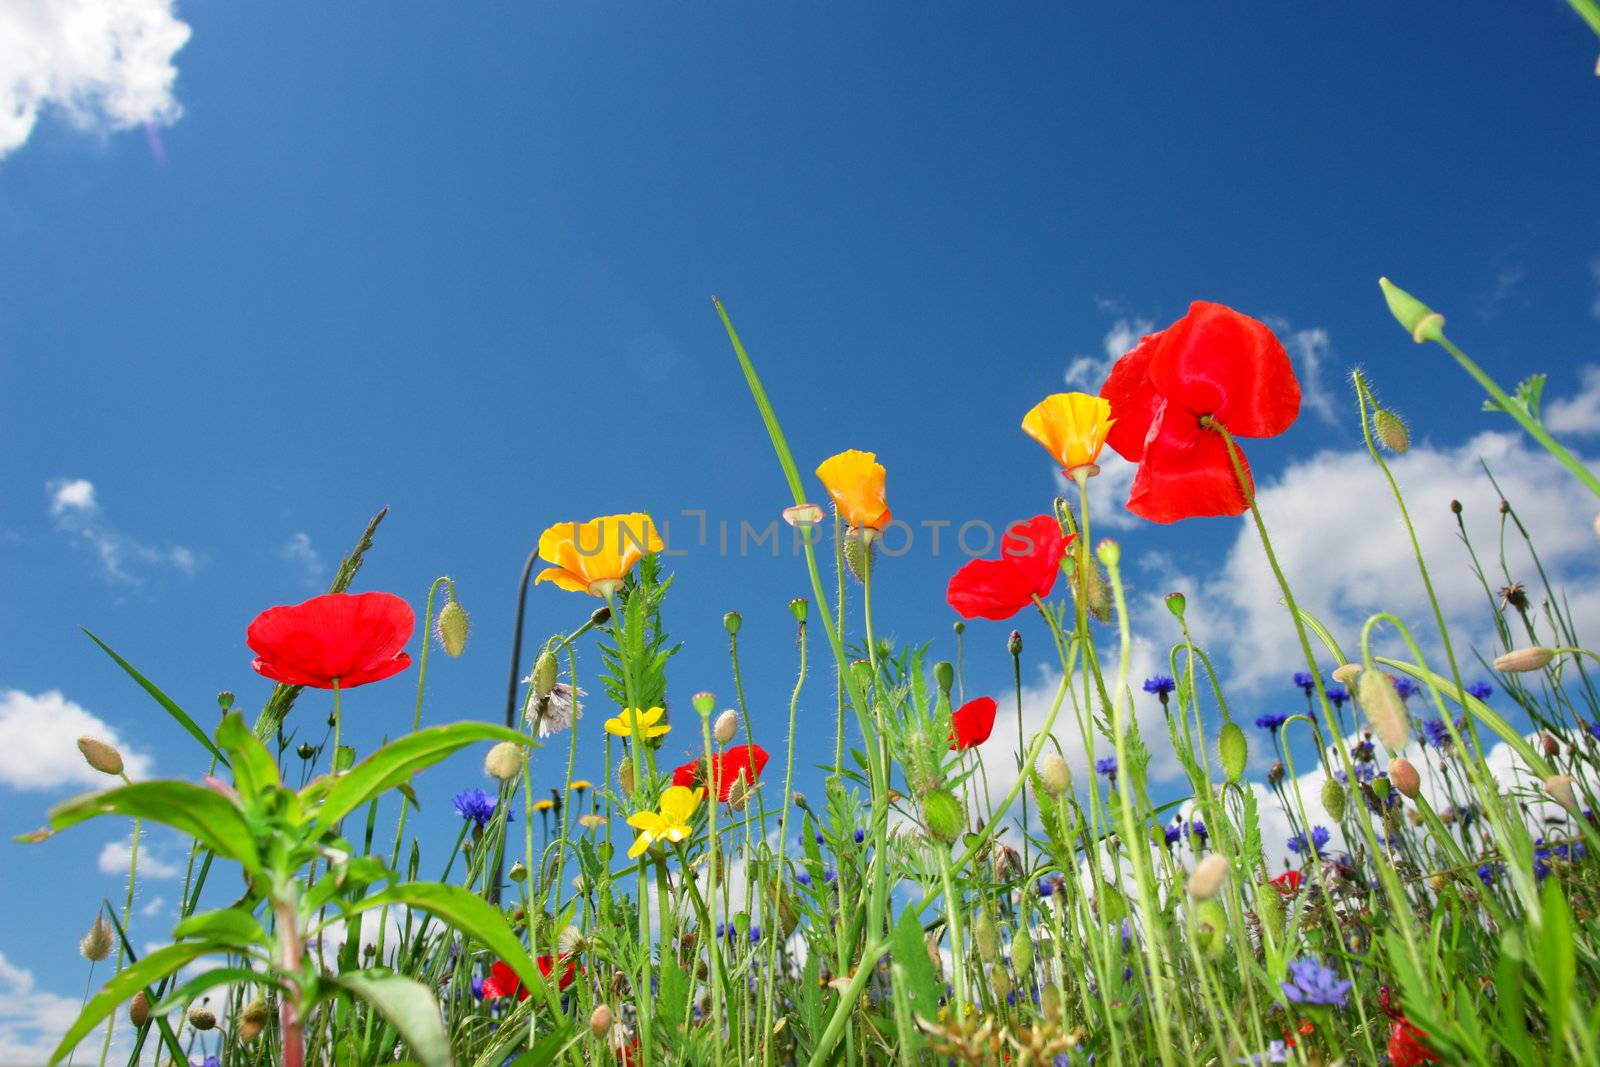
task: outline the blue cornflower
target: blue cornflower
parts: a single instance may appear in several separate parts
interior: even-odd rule
[[[1476,871],[1477,876],[1482,883],[1487,887],[1492,886],[1497,877],[1497,870],[1495,865],[1491,864],[1483,864],[1478,867]]]
[[[1114,781],[1118,770],[1118,765],[1116,757],[1112,756],[1097,760],[1095,767],[1096,773],[1104,776],[1109,780]]]
[[[1323,850],[1330,840],[1330,833],[1324,826],[1314,826],[1310,834],[1310,846],[1319,856],[1323,855]],[[1299,854],[1307,850],[1307,843],[1303,834],[1295,834],[1288,839],[1287,846],[1290,851]]]
[[[1177,843],[1181,839],[1183,832],[1183,826],[1180,822],[1164,826],[1164,837],[1166,845],[1171,846]]]
[[[812,885],[812,879],[809,873],[804,870],[800,870],[796,875],[796,882],[800,885],[808,887]]]
[[[1305,957],[1289,963],[1289,980],[1280,985],[1285,996],[1291,1003],[1341,1008],[1345,1005],[1353,981],[1339,978],[1336,972],[1320,963],[1315,957]]]
[[[473,788],[457,793],[453,799],[454,808],[460,817],[473,823],[480,830],[493,818],[498,802],[482,789]],[[511,822],[511,811],[507,811],[507,822]]]
[[[864,841],[864,829],[856,829],[854,832],[853,839],[855,843],[859,844]]]
[[[1403,700],[1410,697],[1419,691],[1419,685],[1407,677],[1400,676],[1394,678],[1394,685],[1398,694]]]
[[[822,872],[824,884],[830,885],[837,881],[837,871],[830,867],[825,867]]]
[[[1325,693],[1329,701],[1338,709],[1342,709],[1343,705],[1350,699],[1348,689],[1343,685],[1335,684],[1326,688]]]
[[[1375,749],[1373,744],[1370,740],[1364,739],[1351,746],[1352,759],[1357,762],[1370,762],[1375,759]]]
[[[1316,685],[1316,679],[1311,673],[1300,671],[1302,672],[1295,672],[1292,679],[1294,685],[1300,688],[1309,696],[1314,690]]]
[[[1424,722],[1423,729],[1426,743],[1436,748],[1443,748],[1450,744],[1451,740],[1447,726],[1441,719],[1431,719]]]
[[[1050,876],[1039,879],[1037,884],[1038,896],[1046,898],[1051,897],[1060,883],[1058,883],[1057,876]]]
[[[1493,686],[1484,681],[1480,680],[1473,683],[1467,689],[1467,694],[1481,701],[1489,699],[1495,691]]]
[[[221,1060],[215,1055],[205,1056],[204,1061],[197,1061],[190,1058],[190,1067],[221,1067]]]
[[[1283,1040],[1271,1041],[1265,1051],[1240,1058],[1235,1062],[1255,1067],[1266,1064],[1282,1064],[1288,1062],[1288,1053],[1286,1044]]]
[[[1208,839],[1208,831],[1204,821],[1197,819],[1193,819],[1186,825],[1186,831],[1191,837],[1196,839],[1203,845]]]
[[[1278,714],[1266,714],[1257,717],[1255,723],[1259,728],[1266,729],[1274,733],[1282,727],[1290,716]]]
[[[1175,690],[1175,681],[1171,676],[1157,675],[1143,681],[1143,690],[1147,693],[1153,694],[1164,698]]]
[[[474,999],[481,1000],[483,996],[484,980],[482,976],[476,975],[470,979],[470,992]]]
[[[1593,739],[1600,740],[1600,721],[1592,721],[1585,724],[1585,728]]]

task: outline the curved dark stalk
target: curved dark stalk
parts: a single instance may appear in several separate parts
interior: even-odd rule
[[[516,729],[517,701],[517,691],[520,680],[520,661],[526,605],[526,596],[532,569],[540,554],[536,546],[528,555],[521,573],[518,589],[505,711],[505,724],[508,729]],[[499,905],[504,863],[504,849],[497,849],[493,877],[489,888],[491,904]]]

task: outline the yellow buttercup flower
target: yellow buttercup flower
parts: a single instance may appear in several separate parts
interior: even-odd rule
[[[1079,392],[1051,394],[1027,413],[1021,424],[1022,429],[1046,448],[1063,469],[1069,472],[1078,467],[1091,467],[1096,463],[1114,421],[1110,416],[1110,403],[1104,398]]]
[[[541,559],[553,565],[537,574],[536,583],[550,581],[564,589],[605,597],[616,591],[627,574],[643,556],[661,551],[664,545],[650,516],[639,512],[598,518],[582,523],[558,523],[545,530],[539,539],[538,552]]]
[[[549,799],[542,799],[533,803],[533,810],[540,811],[548,811],[554,809],[554,801]]]
[[[691,834],[690,820],[697,809],[705,792],[704,788],[693,789],[676,785],[667,788],[662,795],[657,812],[640,812],[628,818],[628,825],[638,830],[639,834],[629,851],[629,858],[637,858],[658,841],[680,842]]]
[[[834,503],[851,528],[880,531],[890,522],[891,514],[886,502],[886,470],[876,459],[875,453],[848,450],[826,459],[815,471],[827,489]]]
[[[670,730],[670,724],[660,722],[665,713],[662,707],[653,707],[642,712],[635,709],[627,709],[602,723],[605,731],[614,735],[632,739],[636,719],[639,735],[647,740],[666,735]]]

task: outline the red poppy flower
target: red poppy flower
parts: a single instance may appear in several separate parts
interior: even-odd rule
[[[1387,1047],[1387,1051],[1393,1067],[1416,1067],[1429,1062],[1440,1062],[1440,1057],[1425,1044],[1427,1034],[1402,1016],[1392,1022]]]
[[[259,673],[280,683],[326,689],[346,689],[392,676],[410,665],[411,659],[402,649],[414,632],[414,612],[402,598],[389,593],[371,592],[359,594],[325,594],[296,605],[271,607],[257,616],[247,630],[247,644],[257,655],[252,667]]]
[[[1116,363],[1101,390],[1116,420],[1106,440],[1116,452],[1139,465],[1126,506],[1136,515],[1165,524],[1189,517],[1240,514],[1248,508],[1222,436],[1200,424],[1207,415],[1237,437],[1270,437],[1285,431],[1299,413],[1300,391],[1289,357],[1267,325],[1222,305],[1196,300],[1182,319],[1160,332],[1145,337]],[[1249,485],[1249,471],[1241,453],[1240,459]]]
[[[1301,871],[1295,870],[1290,870],[1272,879],[1271,883],[1284,895],[1292,895],[1297,891],[1304,877]]]
[[[997,711],[996,701],[988,697],[980,697],[968,702],[952,714],[952,742],[949,749],[956,751],[970,749],[985,742],[991,734]]]
[[[487,1000],[514,995],[518,1001],[525,1000],[530,994],[511,967],[502,961],[497,961],[492,967],[489,975],[482,982],[482,998]],[[558,989],[564,991],[570,986],[576,973],[582,973],[581,967],[564,955],[559,960],[566,962],[558,982]],[[542,955],[535,960],[542,977],[548,978],[552,969],[553,957]]]
[[[737,747],[715,755],[711,759],[712,772],[710,785],[714,788],[719,801],[726,802],[730,799],[732,788],[742,775],[747,785],[755,784],[769,759],[768,753],[759,746],[747,745]],[[702,759],[687,763],[675,769],[672,784],[688,788],[709,784],[704,781],[706,761]]]
[[[947,601],[963,618],[1009,619],[1032,602],[1032,597],[1047,597],[1058,574],[1061,560],[1074,537],[1064,536],[1054,515],[1040,515],[1009,528],[1002,539],[1002,554],[998,560],[972,560],[961,567],[948,584]]]

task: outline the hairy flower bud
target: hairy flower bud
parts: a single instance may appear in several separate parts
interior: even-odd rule
[[[623,758],[618,764],[618,775],[619,785],[625,795],[631,798],[635,791],[635,776],[633,764],[631,758]]]
[[[113,746],[98,739],[86,736],[78,739],[77,745],[85,760],[91,768],[102,773],[113,776],[120,776],[124,770],[124,761],[119,751]]]
[[[537,658],[530,676],[530,682],[534,697],[538,700],[544,700],[550,696],[558,679],[558,663],[555,655],[550,649],[544,649]]]
[[[987,913],[981,913],[975,922],[973,928],[974,943],[980,959],[987,963],[993,963],[998,959],[999,951],[998,931],[993,921]]]
[[[195,1030],[203,1032],[215,1029],[217,1022],[215,1013],[203,1005],[193,1005],[188,1011],[188,1022]]]
[[[1347,793],[1343,784],[1330,776],[1324,782],[1321,792],[1321,802],[1329,817],[1337,821],[1342,819],[1346,809],[1347,801]]]
[[[114,945],[114,931],[102,912],[96,918],[90,928],[80,940],[79,949],[82,956],[93,962],[102,961],[109,956]]]
[[[943,786],[942,752],[925,730],[912,730],[907,736],[905,767],[907,781],[915,795],[924,796]]]
[[[128,1018],[136,1028],[143,1027],[149,1018],[151,1006],[147,994],[141,989],[130,1001],[128,1007]]]
[[[1376,735],[1390,752],[1399,752],[1410,740],[1409,715],[1391,677],[1379,671],[1364,671],[1358,678],[1357,701]]]
[[[1189,877],[1187,883],[1187,891],[1190,897],[1196,900],[1209,900],[1219,892],[1229,873],[1229,865],[1226,858],[1216,853],[1211,853],[1201,859]]]
[[[1018,975],[1025,979],[1032,966],[1035,954],[1033,942],[1026,927],[1019,927],[1014,934],[1010,947],[1010,952],[1012,963]]]
[[[954,667],[950,662],[941,660],[934,664],[934,675],[936,684],[941,691],[948,696],[954,684]]]
[[[1557,803],[1571,814],[1575,815],[1579,813],[1578,801],[1575,793],[1573,780],[1569,775],[1557,774],[1546,778],[1543,782],[1543,788]]]
[[[948,844],[957,840],[966,827],[966,814],[960,801],[949,790],[937,789],[926,794],[922,799],[922,813],[929,832],[938,840]]]
[[[491,748],[485,757],[484,768],[488,775],[504,782],[516,779],[526,764],[526,755],[522,745],[517,742],[506,741],[498,743]]]
[[[1221,727],[1218,743],[1221,763],[1228,780],[1238,784],[1242,779],[1248,759],[1248,742],[1242,729],[1235,723],[1230,720]]]
[[[440,611],[435,622],[435,632],[440,645],[451,658],[460,657],[466,646],[470,624],[468,614],[455,598],[453,591],[446,603]]]
[[[1389,763],[1388,774],[1389,780],[1400,793],[1409,799],[1415,799],[1420,795],[1421,785],[1419,772],[1409,760],[1397,756]]]
[[[1373,432],[1379,443],[1392,452],[1398,455],[1404,454],[1409,450],[1410,444],[1409,432],[1403,420],[1395,412],[1379,407],[1373,415]]]
[[[1000,963],[992,963],[989,969],[989,976],[991,989],[996,999],[1003,1002],[1012,992],[1012,982],[1009,974]]]
[[[1334,680],[1348,687],[1354,684],[1363,669],[1362,664],[1346,663],[1335,669],[1331,674]]]
[[[1554,651],[1541,645],[1512,650],[1501,655],[1494,660],[1493,665],[1496,670],[1505,673],[1519,673],[1540,670],[1547,666],[1555,657]]]
[[[614,1018],[612,1010],[607,1004],[601,1003],[595,1007],[590,1017],[589,1026],[592,1034],[597,1038],[605,1038],[610,1032]]]
[[[249,1002],[239,1015],[235,1024],[235,1032],[241,1041],[249,1042],[259,1035],[269,1022],[269,1011],[265,1000],[258,997]]]
[[[863,581],[872,564],[874,550],[871,543],[854,533],[846,535],[843,542],[843,555],[849,573],[859,582]]]
[[[730,709],[722,712],[715,721],[713,735],[717,743],[725,745],[732,741],[737,733],[739,722],[738,714]]]
[[[1040,1005],[1046,1019],[1056,1023],[1060,1020],[1062,1009],[1062,996],[1059,988],[1053,981],[1044,985],[1040,992]]]
[[[1056,753],[1048,753],[1040,759],[1035,768],[1040,786],[1050,796],[1058,796],[1071,788],[1071,777],[1069,765]]]

